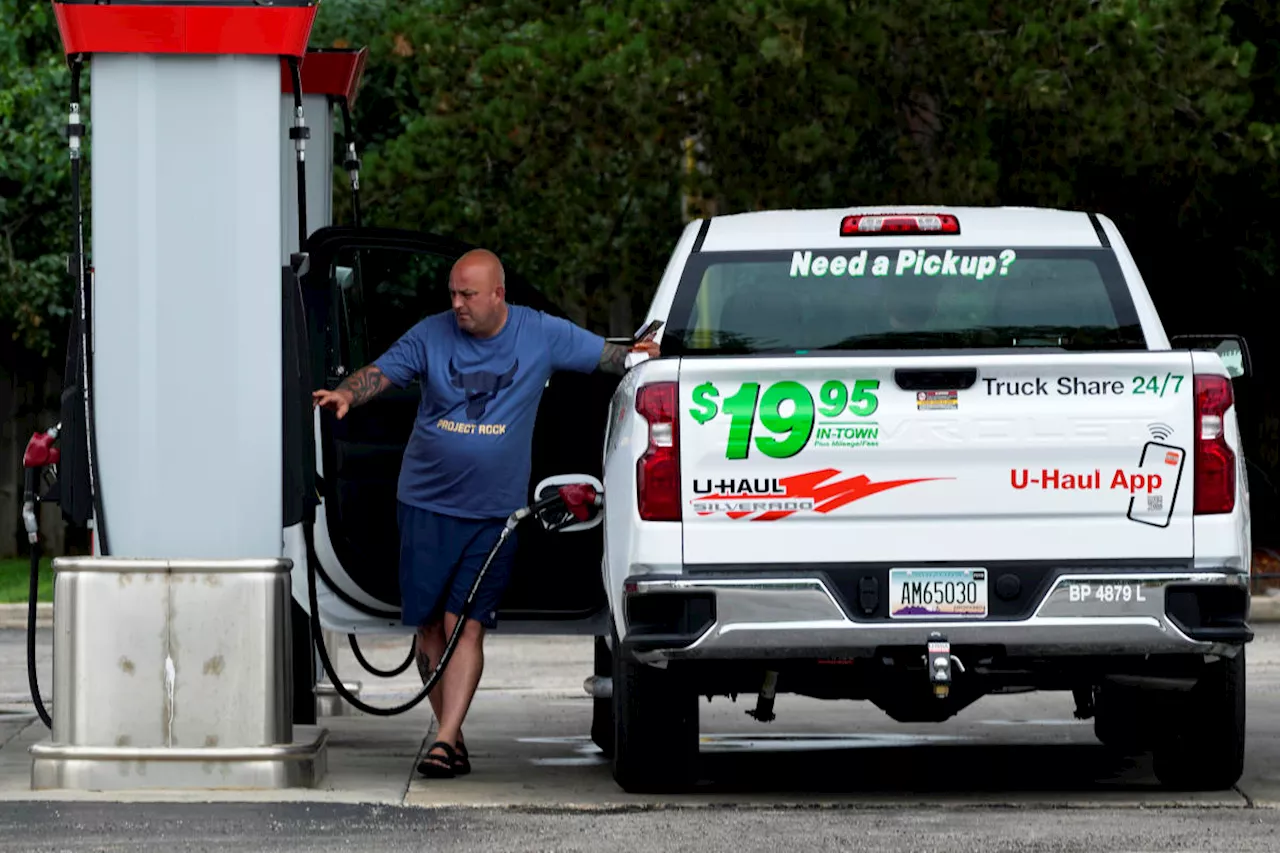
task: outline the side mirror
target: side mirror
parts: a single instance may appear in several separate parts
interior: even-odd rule
[[[545,530],[562,533],[581,532],[599,525],[602,520],[604,486],[596,477],[584,474],[563,474],[546,478],[539,482],[534,490],[534,502],[540,502],[554,497],[559,491],[563,499],[538,512],[538,518]]]
[[[1252,364],[1245,339],[1238,335],[1177,335],[1170,338],[1173,348],[1216,352],[1222,360],[1229,376],[1233,379],[1252,375]]]

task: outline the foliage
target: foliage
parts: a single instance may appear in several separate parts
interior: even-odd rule
[[[1254,0],[1248,27],[1235,26],[1221,4],[1196,0],[1090,0],[978,2],[971,0],[672,0],[663,4],[442,0],[423,8],[348,1],[345,39],[370,45],[372,68],[357,115],[365,151],[365,221],[443,232],[492,247],[550,293],[580,305],[597,325],[614,295],[649,296],[687,213],[878,203],[1046,205],[1096,209],[1115,217],[1156,281],[1187,269],[1185,251],[1193,246],[1214,273],[1244,287],[1266,281],[1277,260],[1276,240],[1257,210],[1241,210],[1229,198],[1274,199],[1277,127],[1274,44],[1280,29],[1270,4]],[[685,159],[687,143],[696,150],[694,169]]]
[[[355,114],[363,164],[365,222],[446,233],[490,248],[593,326],[603,327],[618,300],[644,305],[687,218],[702,212],[875,203],[1052,205],[1101,210],[1118,220],[1171,323],[1216,320],[1182,296],[1196,282],[1242,296],[1269,286],[1280,272],[1280,246],[1270,218],[1280,186],[1276,165],[1280,150],[1280,8],[1271,0],[863,0],[624,0],[606,5],[567,0],[431,0],[323,0],[312,45],[368,45],[371,57]],[[0,1],[0,335],[40,355],[58,351],[71,292],[62,260],[70,246],[69,170],[62,128],[70,80],[48,2]],[[335,216],[349,217],[344,172],[335,168]]]
[[[608,8],[526,2],[494,4],[442,1],[427,9],[403,7],[381,19],[377,32],[352,34],[352,41],[368,43],[379,75],[370,80],[358,109],[361,135],[366,141],[363,202],[376,222],[450,234],[491,248],[548,294],[600,318],[612,299],[648,289],[670,247],[670,228],[680,226],[679,176],[684,118],[680,82],[688,46],[681,40],[678,11],[691,3],[620,3]]]
[[[71,304],[71,284],[64,261],[71,248],[70,168],[64,132],[70,92],[70,78],[50,4],[25,0],[0,0],[0,331],[19,348],[45,357],[59,350],[65,340],[65,320]],[[82,181],[88,244],[88,177],[86,169]],[[82,76],[82,90],[87,94],[89,73]],[[87,96],[81,109],[87,113]]]

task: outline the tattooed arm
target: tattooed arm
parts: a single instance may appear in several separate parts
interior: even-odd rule
[[[351,406],[361,405],[384,391],[393,384],[376,365],[369,365],[358,370],[349,376],[340,383],[336,390],[341,391],[349,391],[352,396]]]
[[[341,382],[334,391],[320,390],[313,392],[313,404],[332,409],[340,420],[350,408],[361,405],[384,391],[394,383],[375,365],[369,365],[356,371]]]
[[[620,375],[626,372],[625,361],[630,349],[618,344],[606,342],[600,356],[599,369],[604,372]]]

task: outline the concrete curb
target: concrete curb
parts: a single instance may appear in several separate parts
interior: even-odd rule
[[[1253,596],[1251,603],[1250,623],[1261,623],[1280,622],[1280,596],[1258,594]],[[0,604],[0,629],[26,629],[28,616],[26,602],[15,604]],[[42,602],[37,604],[37,628],[51,628],[53,624],[53,612],[51,603]]]
[[[0,629],[26,629],[28,621],[28,604],[24,603],[0,604]],[[36,622],[37,628],[51,628],[53,624],[53,604],[46,602],[37,602]]]
[[[1273,622],[1280,621],[1280,596],[1274,596],[1263,594],[1255,594],[1251,601],[1251,610],[1249,619],[1250,623]]]

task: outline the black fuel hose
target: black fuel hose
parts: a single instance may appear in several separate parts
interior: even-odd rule
[[[416,636],[411,642],[408,656],[403,663],[393,670],[386,671],[377,669],[368,662],[361,651],[355,634],[348,634],[347,636],[350,647],[356,659],[366,671],[376,676],[386,678],[394,677],[404,672],[415,661],[416,643]]]
[[[471,610],[481,584],[493,560],[517,525],[526,518],[559,502],[561,498],[559,491],[553,491],[549,497],[514,512],[509,517],[474,580],[462,607],[454,629],[434,670],[425,680],[422,689],[414,698],[399,706],[384,708],[369,705],[350,693],[337,675],[323,640],[323,627],[320,621],[315,578],[315,560],[309,543],[307,559],[309,614],[312,638],[323,668],[338,694],[355,708],[375,716],[393,716],[409,711],[427,697],[437,684],[453,654]],[[312,536],[308,530],[308,540]]]
[[[85,255],[83,206],[81,192],[81,139],[85,134],[85,127],[81,121],[81,79],[84,56],[78,54],[69,58],[71,74],[71,94],[70,113],[67,130],[71,171],[71,201],[74,229],[74,250],[72,254],[78,306],[79,339],[83,385],[83,401],[85,412],[85,434],[90,490],[93,507],[93,531],[96,553],[100,556],[110,555],[107,525],[103,506],[96,434],[95,396],[93,389],[92,299]]]
[[[36,704],[36,712],[47,727],[55,727],[40,696],[40,679],[36,673],[36,597],[40,589],[40,533],[37,528],[36,513],[36,482],[38,475],[37,467],[23,467],[22,508],[23,522],[27,527],[27,538],[31,546],[31,582],[27,594],[27,683],[31,688],[31,701]]]
[[[361,163],[357,153],[353,124],[349,106],[345,97],[339,100],[343,123],[344,138],[347,144],[346,158],[343,164],[348,171],[351,189],[353,224],[357,229],[361,227],[361,220],[359,171]]]
[[[43,703],[40,693],[36,665],[36,629],[39,562],[41,558],[41,550],[38,544],[32,544],[31,549],[30,583],[29,588],[27,646],[28,679],[31,695],[40,719],[48,728],[52,728],[51,718]]]
[[[52,728],[51,718],[44,705],[40,694],[36,664],[36,631],[39,564],[42,554],[38,533],[28,527],[31,553],[28,605],[27,648],[27,663],[29,687],[34,705],[41,720],[48,728]],[[27,515],[35,512],[36,499],[35,495],[38,469],[28,466],[24,471],[24,520],[33,528],[35,524],[34,515]]]

